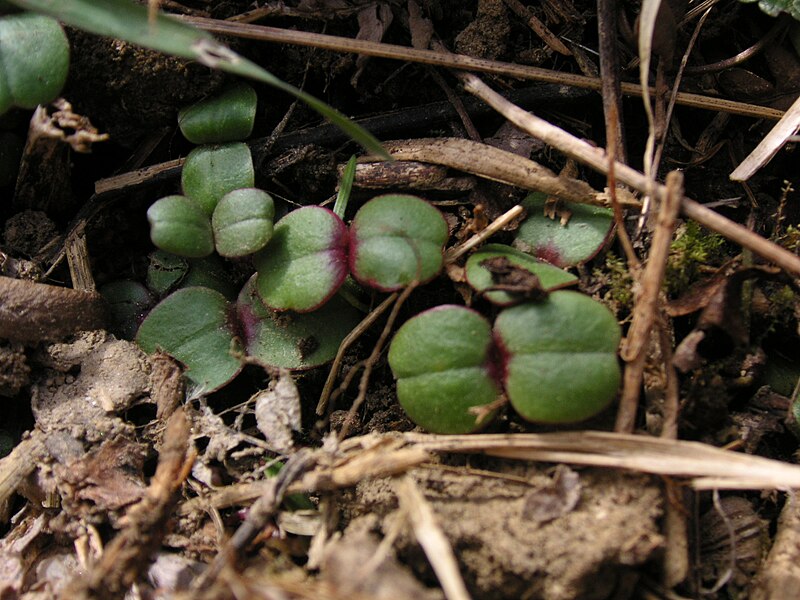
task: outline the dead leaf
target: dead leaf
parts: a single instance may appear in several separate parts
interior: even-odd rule
[[[745,281],[757,277],[774,278],[780,276],[780,270],[768,267],[751,267],[741,269],[728,275],[721,281],[704,289],[705,294],[697,298],[696,302],[706,304],[694,330],[683,339],[676,349],[673,359],[673,366],[685,373],[697,368],[705,363],[710,353],[719,358],[727,356],[736,349],[745,346],[749,339],[749,332],[741,312],[742,306],[742,286]]]
[[[287,454],[293,450],[294,446],[292,431],[301,431],[301,423],[300,395],[289,371],[281,368],[277,379],[272,380],[267,390],[258,392],[255,396],[255,414],[258,428],[264,435],[267,441],[276,452]]]
[[[356,39],[374,42],[380,42],[393,20],[393,15],[390,7],[385,2],[381,2],[376,5],[369,5],[359,11],[357,18],[358,19],[359,29]],[[351,86],[356,87],[365,67],[369,57],[360,54],[356,60],[356,71],[351,80]]]
[[[485,289],[484,293],[492,291],[503,291],[517,295],[522,299],[529,300],[542,300],[547,297],[547,292],[542,286],[539,277],[535,274],[513,263],[503,256],[498,256],[484,260],[479,264],[491,273],[493,285]]]
[[[578,473],[564,465],[558,465],[555,470],[551,485],[531,491],[526,496],[522,512],[523,518],[536,522],[543,523],[556,519],[570,512],[576,507],[581,495],[582,486]]]
[[[408,0],[409,28],[411,35],[412,47],[419,49],[428,49],[434,31],[432,22],[424,16],[418,3],[414,0]]]
[[[97,518],[105,519],[107,513],[112,513],[140,500],[145,492],[143,469],[147,446],[120,437],[106,441],[77,460],[57,467],[56,472],[60,481],[63,508],[69,513],[86,519]]]
[[[483,141],[489,145],[515,154],[526,158],[530,158],[534,151],[539,151],[545,149],[545,144],[540,140],[523,131],[509,122],[504,122],[497,130],[492,137],[487,138]]]

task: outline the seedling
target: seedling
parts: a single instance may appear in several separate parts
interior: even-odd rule
[[[135,340],[146,353],[153,353],[159,348],[187,366],[186,377],[204,391],[211,392],[227,384],[241,369],[241,362],[233,353],[233,334],[230,320],[231,306],[222,294],[203,287],[191,287],[177,291],[158,304],[149,314],[140,327]]]
[[[149,262],[146,280],[146,285],[155,297],[161,298],[180,288],[197,286],[206,287],[219,292],[229,299],[235,298],[237,292],[234,288],[229,276],[227,267],[217,255],[212,255],[197,259],[188,259],[158,249],[149,255]]]
[[[585,420],[601,411],[614,397],[619,384],[620,372],[616,354],[621,334],[617,321],[605,306],[580,293],[569,291],[553,292],[544,302],[522,304],[501,312],[495,321],[494,332],[502,360],[505,390],[512,407],[526,420],[545,423],[567,423]]]
[[[214,239],[210,220],[198,203],[192,199],[184,196],[174,195],[159,199],[147,210],[147,216],[151,229],[151,239],[155,246],[161,249],[178,255],[192,258],[203,257],[212,253],[214,249]]]
[[[229,87],[219,94],[196,103],[180,111],[178,118],[179,127],[185,138],[195,144],[218,144],[246,139],[252,133],[257,105],[257,94],[247,83],[239,82]]]
[[[213,214],[215,208],[223,196],[232,191],[241,188],[253,188],[255,179],[253,163],[250,151],[246,144],[239,142],[229,144],[201,146],[191,151],[187,157],[183,167],[181,179],[183,194],[195,200],[209,217]]]
[[[336,294],[324,306],[312,312],[301,313],[272,311],[265,306],[255,288],[255,277],[242,289],[237,304],[237,316],[245,338],[247,354],[263,364],[295,370],[304,370],[324,364],[332,360],[342,340],[360,321],[361,315],[355,308]]]
[[[268,366],[298,370],[318,366],[332,359],[341,340],[358,323],[359,313],[344,301],[333,300],[318,312],[305,314],[277,313],[266,308],[254,290],[255,281],[252,277],[240,294],[237,303],[230,303],[221,293],[202,287],[184,288],[168,296],[153,309],[141,325],[136,337],[137,343],[148,353],[161,349],[186,365],[186,377],[206,393],[224,387],[240,370],[244,357]]]
[[[360,283],[382,291],[394,291],[407,286],[413,282],[424,283],[436,276],[443,266],[443,248],[448,236],[448,228],[443,216],[436,208],[419,198],[407,195],[384,195],[372,199],[357,212],[350,229],[350,269],[353,275]]]
[[[506,306],[528,299],[537,294],[541,295],[554,288],[560,288],[577,282],[577,277],[552,265],[538,260],[518,250],[502,244],[487,244],[470,256],[466,263],[466,272],[467,282],[477,291],[483,293],[488,300],[497,305]]]
[[[272,236],[275,211],[274,202],[267,193],[255,188],[244,188],[229,192],[219,202],[212,216],[212,226],[216,250],[223,257],[240,257],[257,252],[265,246]]]
[[[69,43],[58,21],[49,17],[28,13],[22,13],[0,17],[0,115],[15,106],[22,108],[31,109],[40,104],[45,104],[55,99],[66,81],[69,65]]]
[[[501,392],[494,371],[495,365],[491,358],[492,336],[489,322],[476,312],[461,306],[444,305],[428,310],[407,321],[397,332],[390,346],[388,360],[397,382],[398,401],[413,421],[427,430],[436,433],[466,433],[474,431],[489,421],[494,413],[490,412],[480,417],[470,410],[490,405]]]
[[[58,0],[10,0],[17,6],[49,15],[64,23],[86,31],[113,39],[125,40],[134,44],[184,58],[243,77],[248,77],[288,93],[301,100],[345,132],[372,153],[388,158],[386,152],[371,134],[325,103],[287,83],[213,39],[209,34],[161,14],[151,15],[147,7],[128,0]],[[31,55],[48,57],[40,48],[35,47]]]
[[[563,202],[553,218],[544,214],[547,195],[540,193],[533,193],[522,202],[528,212],[528,217],[519,227],[513,246],[537,258],[562,268],[583,264],[594,257],[604,247],[611,235],[613,222],[613,210],[576,203]]]
[[[540,302],[530,302],[501,311],[492,329],[482,316],[464,307],[439,307],[417,315],[399,329],[390,347],[389,362],[398,383],[398,399],[413,421],[431,431],[441,433],[467,433],[486,423],[476,417],[490,413],[491,404],[503,389],[514,409],[526,420],[544,423],[568,423],[584,420],[600,412],[615,396],[620,377],[616,351],[620,336],[620,328],[613,316],[603,305],[578,292],[556,291]]]
[[[276,224],[271,241],[255,260],[258,273],[257,288],[266,305],[274,309],[307,312],[317,309],[335,294],[347,275],[347,229],[343,221],[330,210],[317,206],[306,206],[289,213]]]

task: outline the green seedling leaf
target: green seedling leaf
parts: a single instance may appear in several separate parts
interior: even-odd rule
[[[436,208],[418,197],[399,194],[389,194],[375,198],[363,205],[356,215],[350,228],[350,267],[352,275],[362,284],[382,291],[392,291],[405,287],[413,282],[422,283],[429,281],[439,273],[443,264],[443,248],[448,236],[448,228],[443,216]]]
[[[232,191],[222,197],[212,216],[212,226],[217,252],[224,257],[239,257],[254,253],[262,249],[272,237],[275,209],[272,197],[264,191],[254,188],[245,188]]]
[[[135,336],[138,328],[148,310],[154,304],[154,299],[146,287],[140,283],[128,280],[120,280],[106,283],[99,290],[109,306],[110,318],[114,335],[121,339],[132,340]]]
[[[25,9],[49,15],[70,26],[103,36],[123,40],[172,55],[194,60],[207,66],[259,81],[286,92],[301,100],[335,125],[370,152],[389,159],[389,155],[371,134],[325,103],[283,81],[254,63],[240,56],[212,38],[209,34],[161,14],[151,23],[146,7],[127,0],[58,0],[12,0],[13,4]]]
[[[161,250],[156,250],[148,255],[149,263],[146,278],[146,283],[149,290],[159,297],[163,297],[176,288],[188,272],[189,266],[187,259],[183,257]]]
[[[69,44],[65,34],[59,23],[54,19],[46,16],[28,13],[3,16],[0,20],[0,115],[13,106],[29,109],[54,100],[60,92],[66,80],[69,66]]]
[[[148,209],[147,216],[151,229],[150,233],[153,244],[159,248],[168,252],[182,256],[198,258],[211,254],[214,249],[213,235],[210,220],[198,203],[191,199],[183,196],[173,195],[158,200]]]
[[[576,203],[565,202],[561,204],[562,210],[571,213],[567,223],[563,226],[558,214],[554,220],[544,214],[546,194],[533,193],[522,202],[528,212],[528,217],[519,227],[513,246],[539,259],[563,268],[582,264],[594,257],[603,247],[611,235],[613,222],[613,210]]]
[[[239,290],[234,287],[230,274],[230,267],[216,253],[209,256],[188,261],[189,269],[185,276],[178,284],[178,288],[197,286],[205,287],[219,292],[229,300],[234,300]]]
[[[240,82],[223,90],[219,95],[204,99],[180,111],[178,117],[179,126],[185,138],[195,144],[216,144],[243,140],[250,136],[254,125],[257,103],[256,91],[248,84]]]
[[[606,307],[587,296],[573,291],[556,291],[541,303],[527,303],[504,310],[497,318],[494,327],[494,336],[503,358],[506,393],[514,409],[527,420],[545,423],[568,423],[584,420],[603,410],[615,397],[620,380],[620,371],[616,353],[620,338],[620,326]]]
[[[200,287],[192,287],[179,290],[166,298],[153,309],[141,325],[136,337],[137,344],[148,354],[160,349],[186,365],[186,377],[207,394],[220,388],[234,378],[241,368],[241,363],[232,353],[234,338],[231,322],[232,305],[218,292]]]
[[[264,304],[256,288],[256,280],[254,276],[242,290],[237,303],[237,312],[249,356],[265,365],[296,370],[312,368],[328,362],[333,359],[342,340],[360,322],[361,314],[339,296],[335,296],[317,311],[305,313],[279,312],[268,309]]]
[[[317,206],[306,206],[289,213],[280,220],[275,226],[272,238],[266,247],[256,258],[255,262],[258,273],[257,288],[266,305],[275,310],[292,310],[298,312],[307,312],[315,310],[333,296],[342,284],[347,274],[347,229],[343,221],[330,210]]]
[[[207,145],[196,148],[190,152],[185,161],[182,171],[181,179],[183,194],[198,202],[209,217],[212,215],[218,203],[224,195],[236,189],[253,187],[255,176],[251,153],[246,144],[239,142],[221,145]]]
[[[347,206],[349,202],[356,171],[357,161],[355,156],[351,156],[343,171],[339,184],[339,187],[334,205],[333,212],[344,220]]]
[[[796,20],[800,20],[800,4],[795,0],[738,0],[743,3],[753,3],[757,1],[760,9],[765,13],[773,17],[778,16],[781,12],[785,12],[791,15]]]
[[[478,312],[460,306],[444,305],[424,312],[406,322],[397,332],[390,346],[388,360],[397,382],[397,393],[400,404],[413,421],[430,432],[454,434],[472,432],[486,424],[494,414],[493,410],[480,419],[473,409],[484,407],[497,399],[500,389],[494,378],[491,359],[492,337],[490,325]]]
[[[523,252],[502,244],[488,244],[471,255],[466,263],[466,277],[469,284],[478,292],[485,292],[485,297],[492,303],[502,306],[507,306],[555,287],[563,287],[577,282],[577,277],[570,273],[547,263],[538,260]],[[490,287],[501,287],[505,289],[486,292]]]
[[[147,286],[157,297],[162,297],[180,288],[198,286],[205,287],[218,291],[230,300],[235,299],[238,290],[234,289],[232,282],[228,273],[229,269],[217,255],[213,254],[206,257],[195,259],[188,259],[160,250],[156,250],[149,255],[149,262],[146,280]]]

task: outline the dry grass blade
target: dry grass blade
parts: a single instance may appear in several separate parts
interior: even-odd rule
[[[745,181],[771,160],[784,145],[788,139],[800,129],[800,98],[798,98],[786,112],[781,119],[770,131],[756,147],[736,168],[730,175],[730,179],[734,181]]]
[[[477,58],[465,55],[449,54],[395,45],[307,32],[194,17],[182,17],[184,21],[213,33],[271,42],[313,47],[339,52],[352,53],[431,65],[507,76],[520,79],[547,82],[587,89],[601,90],[602,79],[497,61]],[[676,102],[681,105],[759,118],[778,120],[783,115],[782,111],[756,105],[688,93],[678,93]],[[623,94],[636,97],[641,94],[641,86],[630,83],[623,83],[621,89]]]
[[[422,547],[438,578],[447,599],[452,600],[469,600],[470,596],[461,577],[456,559],[451,546],[437,522],[431,507],[420,491],[412,478],[405,476],[396,481],[395,488],[401,507],[409,516],[416,538]]]
[[[640,64],[640,82],[643,90],[647,88],[653,47],[653,37],[656,25],[656,21],[662,0],[643,0],[639,18],[639,28],[638,45]],[[645,148],[644,165],[645,176],[655,184],[654,177],[651,171],[653,164],[653,160],[655,141],[655,121],[650,94],[642,93],[643,104],[648,123],[648,135]]]
[[[659,303],[670,247],[683,193],[683,175],[678,172],[670,172],[667,178],[667,186],[669,193],[666,200],[659,208],[659,217],[656,230],[654,234],[647,265],[641,275],[640,288],[633,311],[632,322],[622,354],[626,364],[623,389],[615,430],[619,432],[631,433],[635,425],[636,411],[645,363],[647,346],[656,323],[659,310]]]
[[[598,431],[581,431],[542,434],[443,436],[408,433],[402,436],[416,447],[431,452],[482,453],[512,459],[567,463],[625,469],[666,476],[687,478],[694,489],[734,489],[787,490],[800,488],[800,466],[755,456],[728,451],[697,442],[683,441]]]
[[[608,158],[603,150],[575,137],[550,123],[523,110],[493,91],[474,75],[462,73],[460,77],[468,91],[481,98],[518,127],[577,160],[602,173],[608,173]],[[693,200],[684,196],[680,202],[683,215],[735,242],[796,275],[800,275],[800,257]],[[647,193],[649,186],[648,179],[641,173],[621,163],[614,163],[617,180],[643,193]],[[659,201],[664,201],[667,196],[666,186],[657,183],[652,192]]]

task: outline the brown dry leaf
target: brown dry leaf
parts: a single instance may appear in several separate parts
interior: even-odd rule
[[[428,49],[434,30],[432,22],[423,15],[419,5],[415,0],[408,0],[409,29],[411,34],[412,47],[419,49]]]
[[[108,134],[102,134],[93,126],[88,118],[77,114],[72,111],[72,105],[64,99],[58,99],[51,104],[56,110],[50,114],[45,107],[39,106],[34,113],[31,123],[31,128],[37,130],[38,135],[60,140],[70,145],[75,152],[84,153],[90,153],[92,144],[108,140]]]
[[[693,285],[683,294],[679,297],[668,302],[666,308],[666,312],[668,316],[674,318],[688,315],[698,311],[706,307],[719,288],[724,284],[726,277],[723,273],[717,273],[711,277]]]
[[[697,302],[704,302],[705,306],[694,330],[683,339],[676,349],[673,360],[674,366],[685,373],[702,365],[705,361],[703,346],[713,345],[727,349],[727,353],[747,344],[749,339],[749,331],[741,313],[742,299],[742,285],[746,280],[756,277],[765,277],[772,278],[778,276],[781,271],[768,267],[752,267],[741,269],[727,276],[716,285],[706,288],[704,296],[697,297]]]
[[[104,518],[106,513],[113,513],[140,500],[144,494],[145,490],[143,467],[146,456],[146,446],[123,438],[115,438],[106,441],[77,460],[56,468],[56,473],[61,481],[62,495],[62,505],[67,512],[85,518],[97,517]]]
[[[47,516],[41,512],[36,518],[29,516],[23,519],[6,535],[0,541],[0,598],[16,598],[22,591],[27,572],[42,551],[42,546],[46,543],[41,535],[46,528]]]
[[[563,464],[557,466],[550,485],[533,490],[526,495],[522,512],[523,518],[540,523],[544,523],[558,518],[570,512],[576,507],[581,496],[582,486],[578,473]]]
[[[281,369],[277,378],[272,380],[267,390],[260,391],[255,394],[255,414],[258,428],[264,435],[270,446],[277,452],[284,454],[290,453],[294,448],[292,431],[301,431],[301,419],[300,396],[290,372],[285,369]]]
[[[359,31],[355,39],[375,42],[380,42],[393,20],[393,16],[390,6],[384,2],[380,2],[375,5],[369,5],[359,11],[358,16]],[[369,57],[360,54],[356,60],[356,71],[351,80],[351,85],[356,88]]]
[[[489,145],[516,154],[525,158],[530,158],[534,151],[539,151],[545,149],[545,144],[540,140],[523,131],[511,123],[506,121],[497,130],[492,137],[485,138],[484,142]]]
[[[526,269],[512,263],[505,256],[498,256],[481,261],[480,265],[491,273],[493,284],[483,292],[495,291],[499,290],[518,295],[520,300],[543,300],[548,292],[543,288],[539,277]]]

